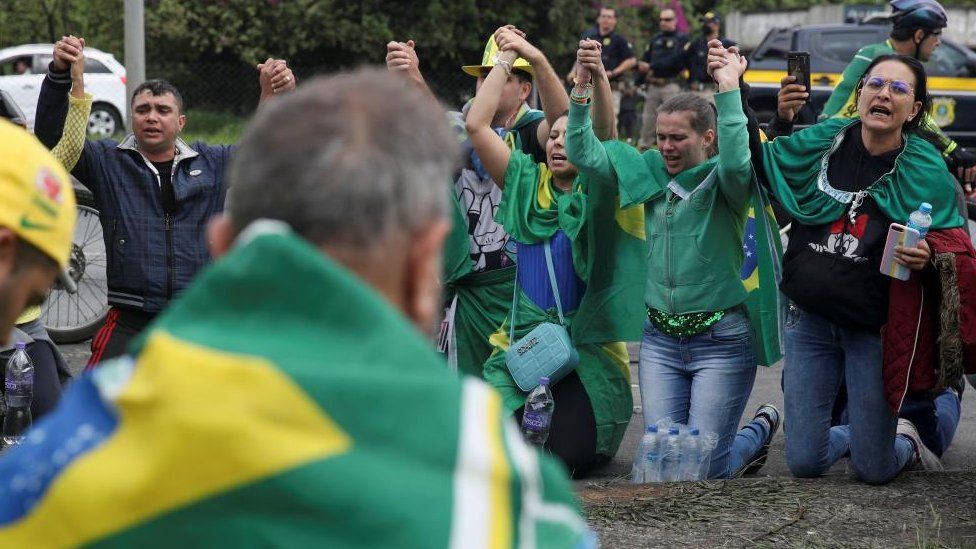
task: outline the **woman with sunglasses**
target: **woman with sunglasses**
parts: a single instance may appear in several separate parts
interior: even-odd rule
[[[912,349],[893,357],[891,349],[906,338],[882,338],[892,312],[898,283],[879,272],[889,226],[893,222],[904,223],[923,201],[932,204],[932,230],[960,227],[964,222],[955,206],[955,183],[937,149],[917,133],[920,122],[929,105],[924,69],[916,59],[897,55],[879,56],[868,66],[855,94],[859,118],[828,120],[787,137],[781,137],[752,150],[760,159],[757,167],[774,197],[795,218],[783,262],[782,292],[791,300],[785,328],[784,398],[789,427],[786,431],[786,459],[791,472],[798,477],[818,477],[849,453],[855,475],[866,483],[884,484],[909,464],[939,470],[939,459],[923,444],[914,424],[895,415],[910,384],[919,382],[923,357],[914,357]],[[931,249],[924,239],[914,248],[897,247],[894,261],[911,269],[915,282],[929,264]],[[845,383],[848,393],[848,425],[831,426],[831,411],[840,386]],[[710,68],[727,65],[734,55],[715,42],[710,53]],[[900,384],[901,394],[893,394],[891,388]],[[898,377],[890,375],[901,366]]]

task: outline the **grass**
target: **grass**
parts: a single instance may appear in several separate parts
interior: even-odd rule
[[[212,145],[237,143],[249,118],[223,112],[194,109],[187,109],[186,114],[186,124],[181,138],[188,143],[199,140]]]

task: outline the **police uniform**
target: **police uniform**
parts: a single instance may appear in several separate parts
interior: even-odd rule
[[[663,102],[681,92],[680,77],[684,67],[684,49],[688,38],[683,34],[672,31],[659,33],[653,37],[641,60],[649,64],[651,71],[646,78],[647,85],[646,98],[642,118],[642,126],[639,144],[640,148],[649,148],[655,143],[657,110]]]

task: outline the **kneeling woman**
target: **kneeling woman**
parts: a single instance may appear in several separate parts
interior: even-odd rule
[[[745,68],[745,61],[715,71],[720,91],[715,97],[719,118],[717,131],[722,152],[712,157],[716,136],[716,122],[711,104],[699,97],[686,93],[667,100],[657,111],[657,150],[646,150],[638,166],[622,169],[610,162],[610,143],[600,143],[592,132],[588,105],[572,101],[567,134],[568,157],[583,174],[618,188],[622,206],[644,203],[647,269],[644,302],[648,311],[640,356],[640,384],[644,421],[649,425],[667,417],[718,435],[718,443],[712,454],[708,478],[726,478],[761,467],[770,441],[779,424],[779,412],[771,405],[763,405],[750,423],[739,432],[738,425],[754,384],[757,366],[750,322],[743,305],[747,294],[740,275],[744,259],[743,239],[751,198],[752,179],[745,118],[741,110],[738,80]],[[580,65],[586,67],[600,62],[578,53]],[[578,84],[573,98],[586,93]]]
[[[566,116],[554,122],[546,146],[547,164],[536,164],[530,156],[508,147],[490,127],[491,114],[495,112],[506,80],[506,66],[516,58],[514,52],[505,51],[480,87],[465,123],[472,143],[488,172],[503,190],[496,217],[517,245],[517,294],[507,323],[491,338],[496,350],[483,367],[485,379],[503,394],[506,406],[520,418],[526,395],[515,384],[506,363],[510,323],[514,321],[514,338],[516,342],[543,322],[558,322],[565,317],[580,361],[574,370],[551,387],[556,404],[546,448],[563,461],[574,477],[580,478],[615,455],[632,413],[627,351],[624,344],[626,325],[639,328],[640,311],[626,303],[640,296],[640,279],[631,275],[628,284],[626,269],[618,269],[619,262],[628,258],[639,265],[642,244],[639,231],[629,226],[640,221],[639,212],[618,212],[614,194],[601,188],[595,194],[567,158],[564,147]],[[610,97],[609,83],[604,78],[602,92]]]
[[[916,463],[931,469],[941,468],[937,458],[926,448],[913,424],[896,416],[907,391],[932,390],[936,384],[961,380],[961,367],[955,379],[946,379],[946,362],[934,369],[935,330],[925,330],[935,317],[921,289],[925,281],[939,278],[930,262],[930,246],[967,247],[965,231],[942,231],[964,225],[955,205],[955,184],[938,151],[918,133],[919,122],[929,107],[924,69],[916,59],[888,54],[877,58],[868,66],[856,92],[859,119],[830,119],[787,137],[779,137],[761,147],[761,168],[775,197],[795,219],[784,261],[782,291],[793,302],[786,322],[784,392],[789,427],[786,433],[786,460],[794,476],[818,477],[849,452],[855,474],[863,481],[874,484],[887,482],[907,465]],[[923,201],[932,204],[932,232],[914,248],[899,248],[894,260],[915,271],[908,282],[896,282],[879,272],[890,222],[904,223]],[[849,425],[831,427],[831,409],[841,385],[847,384]],[[716,58],[724,54],[716,42]]]

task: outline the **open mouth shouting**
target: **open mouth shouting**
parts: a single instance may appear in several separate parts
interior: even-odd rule
[[[892,110],[887,106],[878,104],[878,105],[871,106],[868,113],[871,118],[876,119],[882,121],[887,121],[891,120],[892,116]]]

